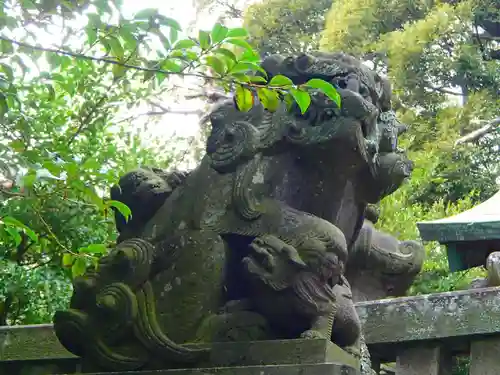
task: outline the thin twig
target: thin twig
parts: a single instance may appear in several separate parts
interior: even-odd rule
[[[79,256],[82,254],[78,254],[68,248],[68,247],[61,243],[61,242],[57,236],[52,230],[50,226],[45,220],[40,212],[35,209],[34,210],[34,211],[37,216],[42,223],[46,231],[52,238],[56,243],[56,244],[64,250],[64,252],[71,254],[75,256]],[[86,254],[83,256],[93,259],[92,257]]]
[[[448,90],[443,87],[434,87],[427,85],[426,87],[436,92],[438,92],[449,95],[462,96],[468,96],[460,92],[456,92]]]
[[[102,58],[75,53],[58,49],[37,46],[7,38],[3,36],[0,36],[0,40],[6,41],[16,45],[35,50],[52,53],[73,57],[75,58],[116,65],[138,71],[164,74],[165,75],[170,76],[193,77],[227,83],[235,83],[235,80],[225,77],[210,76],[201,73],[187,72],[183,70],[179,72],[174,72],[156,68],[150,68],[134,65],[119,61],[107,58]],[[273,89],[285,89],[289,87],[286,85],[271,85],[246,82],[236,82],[243,87],[260,88],[267,87]],[[192,61],[188,67],[195,68]],[[200,55],[202,56],[208,51],[205,51]]]
[[[71,52],[58,49],[37,46],[7,38],[3,36],[0,36],[0,40],[3,40],[19,46],[45,52],[53,53],[81,59],[110,64],[116,65],[131,69],[136,70],[147,72],[158,73],[169,75],[188,76],[208,79],[217,79],[217,77],[210,77],[206,75],[198,73],[190,73],[166,71],[166,70],[154,68],[150,68],[129,64],[115,60],[107,58],[102,58],[81,54]]]

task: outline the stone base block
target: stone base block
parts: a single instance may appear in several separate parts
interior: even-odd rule
[[[322,339],[295,339],[293,340],[284,340],[240,342],[216,343],[212,344],[212,351],[208,363],[201,363],[196,367],[220,367],[270,365],[284,365],[299,364],[303,365],[314,364],[334,363],[341,364],[356,368],[359,367],[359,363],[356,359],[328,340]]]
[[[198,363],[187,369],[172,368],[168,369],[161,369],[161,364],[149,363],[148,369],[144,369],[140,371],[132,371],[100,372],[90,370],[91,375],[359,375],[359,361],[328,340],[320,339],[299,339],[295,340],[287,340],[240,342],[212,343],[210,356],[205,363]]]
[[[283,365],[248,366],[240,367],[223,367],[203,368],[187,369],[165,370],[148,371],[126,372],[101,373],[87,374],[88,375],[357,375],[360,373],[353,368],[345,365],[330,363],[325,364]]]

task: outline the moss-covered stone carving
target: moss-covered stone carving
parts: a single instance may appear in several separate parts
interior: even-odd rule
[[[327,337],[345,348],[356,346],[360,330],[344,269],[361,227],[366,206],[393,192],[411,172],[411,164],[397,147],[397,136],[404,129],[390,110],[390,87],[387,81],[348,55],[314,53],[295,57],[270,56],[262,64],[270,79],[277,74],[287,75],[296,85],[317,77],[336,84],[342,99],[341,109],[320,92],[312,93],[312,105],[304,115],[295,106],[290,109],[284,103],[274,112],[267,111],[256,98],[253,108],[247,112],[238,111],[232,98],[219,103],[208,116],[213,127],[206,146],[206,155],[196,169],[188,173],[169,173],[153,168],[129,172],[111,192],[111,197],[131,207],[133,219],[127,223],[117,212],[118,246],[100,261],[99,267],[74,281],[74,293],[69,310],[57,312],[54,320],[57,336],[66,348],[94,366],[107,370],[187,367],[210,363],[211,342]]]
[[[410,240],[400,240],[389,234],[375,228],[374,224],[378,221],[379,214],[376,206],[370,205],[367,209],[363,226],[356,241],[349,254],[349,263],[346,272],[353,288],[355,302],[380,299],[389,296],[403,296],[407,291],[422,268],[425,257],[425,248],[421,242]]]

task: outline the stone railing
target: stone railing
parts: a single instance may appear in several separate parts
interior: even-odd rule
[[[411,297],[397,298],[357,304],[357,311],[363,323],[366,340],[374,363],[378,364],[396,362],[394,370],[396,375],[447,375],[451,373],[451,367],[453,356],[470,355],[470,366],[469,375],[500,375],[500,288],[495,287],[455,292],[442,293]]]
[[[357,303],[357,309],[364,326],[365,338],[375,364],[394,363],[393,370],[396,375],[449,375],[451,371],[452,356],[470,355],[471,363],[469,375],[500,375],[500,288],[485,288],[466,291],[390,299],[380,301]],[[58,342],[50,324],[30,326],[8,327],[0,328],[0,374],[17,375],[25,374],[40,375],[63,373],[75,373],[80,371],[78,358],[66,351]],[[303,346],[305,341],[299,340],[296,345]]]

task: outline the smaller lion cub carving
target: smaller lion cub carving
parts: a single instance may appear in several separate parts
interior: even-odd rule
[[[307,240],[298,249],[287,244],[277,237],[270,235],[264,235],[254,239],[250,245],[251,251],[249,255],[242,260],[248,274],[248,278],[255,288],[251,297],[251,303],[257,311],[266,317],[273,327],[283,328],[280,336],[288,337],[317,338],[330,339],[332,332],[332,328],[337,308],[333,289],[341,280],[343,266],[335,253],[328,251],[319,241]],[[301,332],[290,332],[289,327],[297,327]]]

